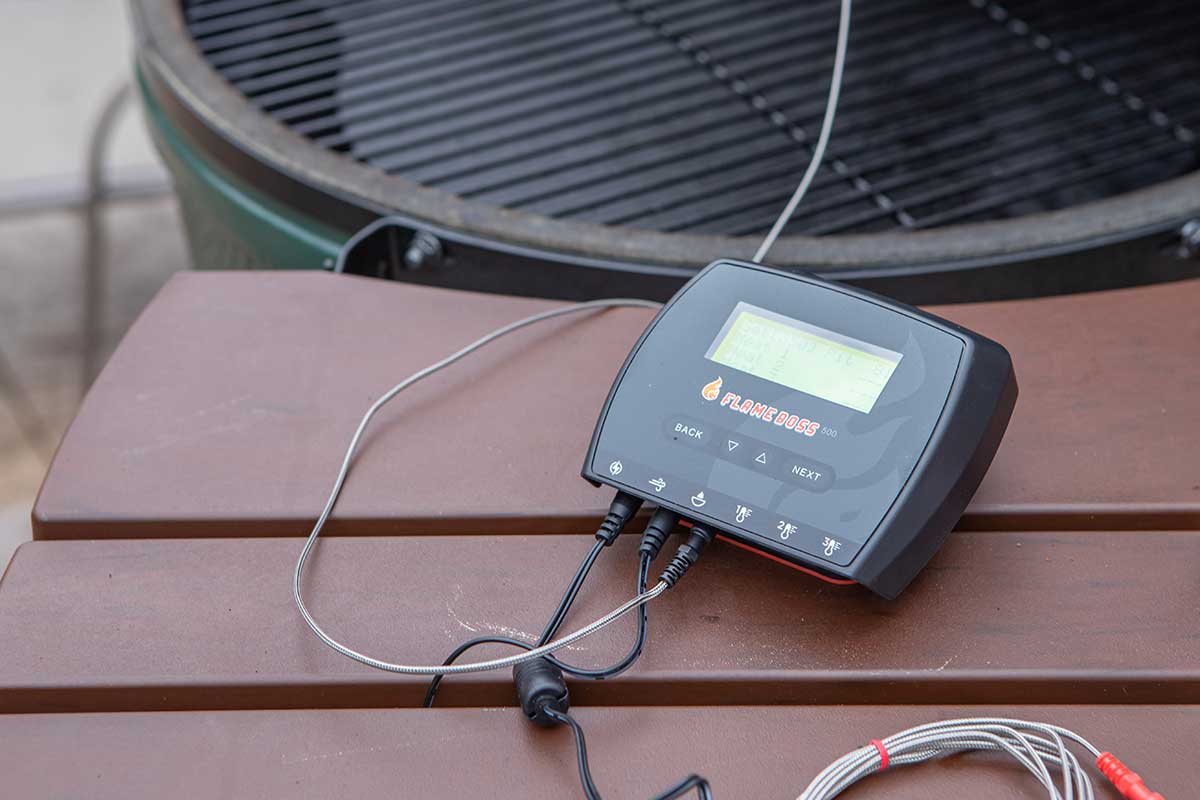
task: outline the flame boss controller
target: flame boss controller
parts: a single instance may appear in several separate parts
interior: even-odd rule
[[[990,464],[1010,419],[1018,391],[1010,357],[1001,345],[940,318],[852,287],[742,262],[717,261],[698,274],[664,306],[639,339],[616,378],[600,416],[582,472],[586,480],[615,487],[712,526],[734,542],[828,578],[855,581],[888,598],[895,598],[925,565],[956,524]]]

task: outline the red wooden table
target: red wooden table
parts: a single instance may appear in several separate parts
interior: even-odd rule
[[[177,276],[136,323],[92,390],[60,447],[34,511],[35,541],[19,549],[0,586],[0,755],[15,796],[358,796],[383,789],[402,796],[574,797],[578,789],[568,732],[533,730],[515,711],[508,672],[447,679],[434,710],[419,709],[425,682],[376,672],[335,655],[314,639],[291,605],[290,572],[362,410],[398,379],[504,322],[550,305],[542,301],[464,294],[340,276],[294,273],[202,273]],[[691,770],[711,776],[717,797],[794,797],[820,768],[849,748],[918,722],[973,713],[1019,716],[1066,724],[1122,756],[1171,800],[1195,796],[1190,759],[1200,721],[1200,375],[1200,281],[1090,295],[944,308],[938,312],[1004,342],[1014,357],[1022,394],[1004,445],[958,531],[900,600],[889,603],[856,588],[836,589],[719,543],[678,588],[651,606],[651,640],[639,665],[615,681],[572,684],[572,696],[589,735],[596,779],[607,796],[647,796]],[[485,632],[533,636],[589,543],[608,496],[577,478],[582,455],[609,381],[649,315],[627,309],[552,322],[511,338],[431,379],[389,406],[370,433],[308,577],[313,606],[336,635],[369,652],[407,660],[441,659],[457,642]],[[1038,797],[1028,774],[993,759],[971,756],[867,781],[847,798]],[[600,559],[571,619],[587,620],[628,596],[634,580],[636,539],[626,535]],[[626,647],[631,626],[620,625],[578,644],[573,660],[601,664]]]

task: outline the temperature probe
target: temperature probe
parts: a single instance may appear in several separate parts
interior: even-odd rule
[[[707,524],[738,544],[830,579],[854,581],[893,600],[923,568],[956,524],[987,470],[1006,429],[1018,394],[1010,354],[998,343],[934,315],[851,286],[743,262],[721,260],[706,267],[662,307],[633,348],[615,379],[597,423],[581,474],[594,484],[605,484]]]

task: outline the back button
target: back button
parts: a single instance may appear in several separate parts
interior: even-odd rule
[[[714,428],[703,422],[682,415],[669,417],[664,421],[663,430],[668,439],[682,444],[701,449],[707,449],[713,441],[716,432]]]

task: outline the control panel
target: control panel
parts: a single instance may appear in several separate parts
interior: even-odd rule
[[[994,454],[1016,401],[1016,384],[1008,352],[992,341],[926,313],[844,285],[738,262],[722,261],[708,266],[665,306],[638,341],[617,378],[600,417],[582,474],[591,481],[613,486],[709,524],[743,544],[823,574],[856,580],[886,596],[895,596],[921,568],[956,523]]]

